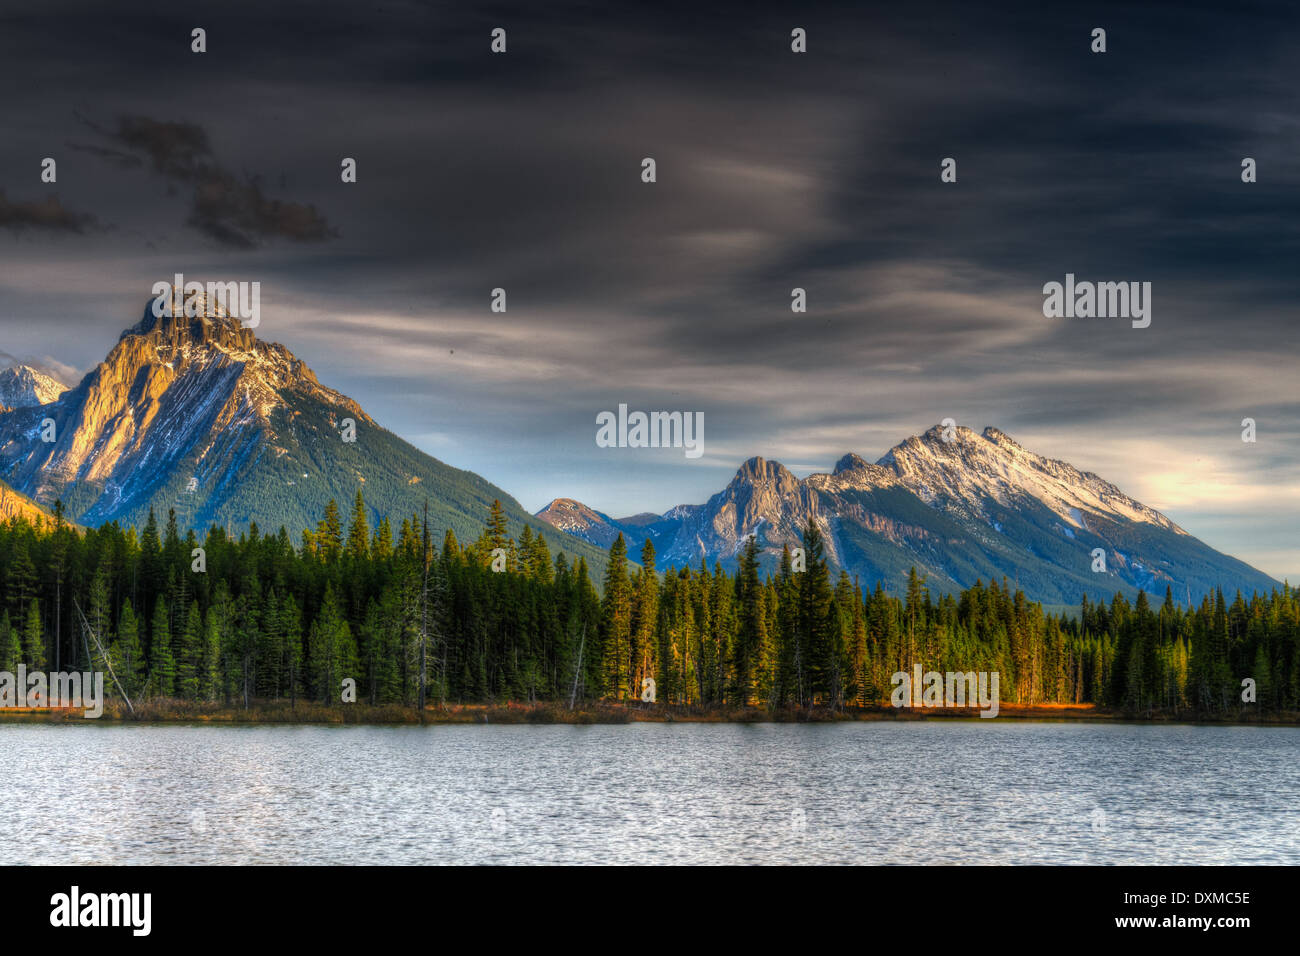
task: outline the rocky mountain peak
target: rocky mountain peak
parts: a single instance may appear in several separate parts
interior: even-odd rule
[[[581,502],[571,498],[555,498],[538,514],[546,513],[558,519],[566,517],[581,519],[585,521],[599,518],[599,513],[590,508]]]
[[[566,532],[576,535],[607,548],[617,537],[620,531],[617,523],[610,520],[607,516],[572,498],[556,498],[537,513],[537,517],[554,527]]]
[[[986,426],[981,434],[984,439],[1000,447],[1023,452],[1023,448],[1009,436],[1000,430],[992,426]]]
[[[18,408],[47,404],[56,400],[68,387],[45,373],[24,364],[14,367],[0,370],[0,407],[9,408]]]
[[[239,319],[231,315],[217,302],[200,293],[190,296],[190,309],[185,308],[185,300],[176,288],[172,287],[171,311],[156,316],[153,297],[147,300],[141,320],[122,333],[119,340],[134,336],[148,337],[159,348],[181,349],[196,345],[212,345],[227,351],[252,352],[257,340],[252,328],[246,328]]]
[[[734,488],[744,485],[771,486],[780,494],[798,486],[798,481],[792,473],[779,462],[766,460],[760,456],[755,456],[744,462],[739,468],[729,487]]]
[[[834,467],[833,474],[838,475],[845,472],[864,470],[869,467],[869,463],[855,453],[849,453],[840,458]]]
[[[1185,534],[1165,516],[1123,494],[1118,488],[1090,473],[1081,472],[1066,462],[1047,458],[1028,451],[996,427],[988,426],[979,434],[959,425],[953,430],[951,440],[943,441],[944,428],[935,425],[920,437],[913,436],[891,449],[878,463],[892,471],[927,504],[943,500],[965,512],[987,519],[990,502],[1009,507],[1033,498],[1060,517],[1064,526],[1085,527],[1090,516],[1147,523]]]

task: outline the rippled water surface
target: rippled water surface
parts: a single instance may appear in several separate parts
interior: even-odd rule
[[[5,863],[796,863],[1300,863],[1300,728],[1111,725],[973,721],[796,725],[637,724],[616,726],[285,727],[0,725],[0,852]]]

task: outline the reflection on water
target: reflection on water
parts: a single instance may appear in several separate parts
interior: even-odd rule
[[[1300,863],[1300,728],[1110,725],[972,721],[787,725],[641,724],[614,726],[277,727],[0,725],[0,862],[11,863],[909,863]]]

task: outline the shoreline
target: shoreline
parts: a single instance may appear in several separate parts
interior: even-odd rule
[[[1157,711],[1139,714],[1092,704],[1001,704],[996,718],[982,718],[979,708],[918,707],[900,708],[884,705],[833,710],[825,707],[773,709],[725,705],[701,706],[608,701],[587,703],[572,710],[560,703],[500,703],[428,705],[422,722],[427,725],[502,724],[569,724],[574,725],[651,723],[814,723],[941,720],[1124,723],[1157,724],[1210,724],[1232,726],[1300,726],[1300,714],[1289,712],[1254,715],[1244,711],[1234,715],[1206,715],[1188,711]],[[133,715],[120,701],[108,701],[100,718],[83,718],[80,708],[0,708],[0,724],[51,723],[290,725],[421,725],[420,716],[412,706],[394,705],[296,703],[280,701],[256,701],[248,708],[218,704],[161,700],[142,703]]]

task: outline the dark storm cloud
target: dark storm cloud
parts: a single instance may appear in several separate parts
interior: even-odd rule
[[[266,197],[256,180],[242,181],[222,170],[208,168],[195,185],[191,224],[217,241],[233,247],[250,248],[257,244],[257,239],[283,238],[295,241],[319,241],[337,237],[338,233],[317,211],[313,205],[276,200]]]
[[[127,150],[145,154],[149,159],[153,170],[166,178],[187,182],[196,182],[205,178],[211,168],[211,149],[207,135],[201,127],[193,123],[159,121],[140,116],[118,117],[116,129],[105,129],[87,120],[87,125],[106,137],[117,142]]]
[[[280,238],[300,242],[334,239],[339,234],[312,205],[269,198],[256,177],[240,177],[215,163],[208,133],[197,123],[162,121],[143,116],[121,116],[113,129],[105,129],[87,121],[87,125],[123,148],[83,146],[74,147],[122,167],[129,167],[131,158],[141,163],[140,154],[147,158],[153,171],[171,182],[193,186],[192,206],[189,224],[217,242],[233,248],[252,249],[262,240]]]
[[[19,232],[31,230],[50,233],[69,233],[78,234],[101,227],[92,214],[77,212],[68,208],[55,196],[48,196],[40,200],[10,200],[0,189],[0,227]]]

